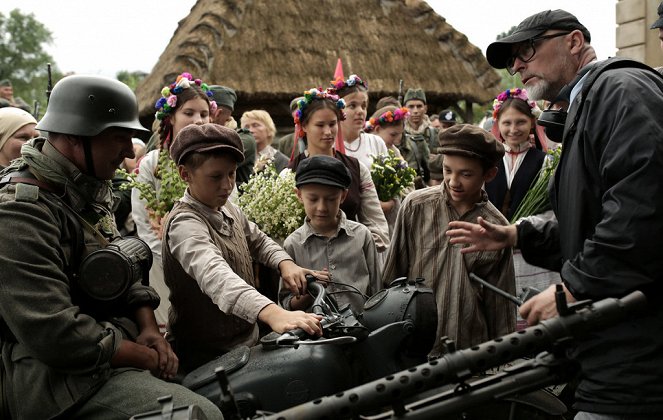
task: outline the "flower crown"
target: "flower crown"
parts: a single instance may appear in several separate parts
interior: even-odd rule
[[[164,87],[161,92],[162,97],[157,100],[155,104],[156,113],[155,116],[158,120],[162,120],[172,113],[177,104],[177,94],[181,93],[184,89],[190,88],[192,83],[200,87],[203,92],[210,98],[214,95],[206,83],[204,83],[199,79],[194,80],[192,75],[188,72],[184,72],[177,77],[175,82]],[[217,105],[214,100],[210,100],[210,112],[216,111]]]
[[[334,89],[328,89],[324,90],[320,88],[315,88],[305,91],[302,99],[297,102],[297,109],[294,117],[294,121],[297,125],[301,125],[301,118],[306,108],[315,100],[330,99],[341,112],[341,120],[345,120],[345,113],[342,111],[345,107],[345,101],[339,98]]]
[[[521,88],[512,88],[500,93],[493,102],[493,119],[497,120],[497,115],[503,104],[507,99],[512,98],[519,99],[525,101],[529,106],[532,110],[536,108],[536,103],[530,100],[526,90]]]
[[[383,113],[376,118],[371,118],[366,122],[365,127],[365,132],[370,132],[374,130],[376,126],[381,126],[395,122],[404,120],[409,117],[410,113],[408,109],[404,107],[398,108],[392,111],[391,110]]]
[[[351,87],[357,85],[362,86],[366,89],[368,89],[368,84],[355,74],[351,74],[347,80],[343,80],[342,78],[338,78],[330,82],[332,87],[337,91],[346,87]]]

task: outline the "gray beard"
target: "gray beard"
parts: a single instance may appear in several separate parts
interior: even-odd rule
[[[556,97],[559,91],[559,89],[552,88],[549,82],[544,80],[539,80],[538,84],[532,87],[526,87],[530,100],[537,101],[542,100],[553,101]]]

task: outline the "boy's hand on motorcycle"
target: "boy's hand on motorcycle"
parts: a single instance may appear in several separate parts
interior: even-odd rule
[[[300,328],[310,335],[322,336],[322,328],[320,322],[321,316],[300,311],[288,311],[274,304],[270,304],[262,309],[258,316],[259,320],[268,324],[273,331],[280,333]]]
[[[306,292],[307,286],[306,274],[311,274],[315,277],[321,280],[327,280],[329,276],[327,272],[323,271],[316,271],[300,267],[291,260],[284,260],[279,263],[279,267],[280,275],[284,282],[285,286],[289,289],[293,296],[298,297]]]

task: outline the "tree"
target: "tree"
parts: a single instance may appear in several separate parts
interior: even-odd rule
[[[517,27],[516,26],[512,26],[507,32],[503,32],[501,33],[496,36],[496,40],[498,41],[514,33]]]
[[[147,75],[147,73],[140,71],[133,71],[131,72],[127,70],[123,70],[116,73],[116,78],[127,85],[134,91],[139,82],[143,80]]]
[[[14,95],[22,98],[32,106],[36,100],[41,104],[41,114],[45,109],[46,100],[45,93],[47,86],[47,63],[53,63],[53,59],[44,49],[44,45],[52,43],[52,34],[43,24],[36,20],[34,14],[22,14],[19,9],[14,9],[6,16],[0,12],[0,79],[10,79],[14,88]],[[53,64],[53,84],[62,77]]]

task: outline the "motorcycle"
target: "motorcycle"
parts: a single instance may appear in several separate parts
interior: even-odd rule
[[[311,276],[308,283],[309,292],[315,297],[311,310],[322,316],[323,337],[308,337],[301,329],[281,334],[271,333],[262,338],[259,345],[251,348],[239,347],[191,372],[183,379],[182,384],[209,399],[220,407],[226,418],[250,418],[260,412],[275,412],[376,379],[423,362],[434,342],[437,324],[437,315],[434,297],[431,289],[423,286],[422,280],[396,279],[391,286],[366,300],[363,314],[355,315],[348,305],[339,308],[333,298],[326,293],[326,289]]]
[[[556,296],[558,316],[522,330],[470,348],[451,352],[443,357],[356,387],[285,410],[262,418],[278,420],[309,418],[337,419],[356,418],[379,420],[395,418],[402,419],[482,419],[486,418],[533,419],[542,418],[540,410],[531,410],[542,403],[546,404],[552,401],[535,400],[543,387],[566,382],[578,372],[578,365],[567,357],[566,351],[575,340],[642,312],[647,307],[645,295],[638,290],[620,299],[609,298],[597,302],[583,301],[567,306],[563,289],[558,285]],[[539,353],[536,357],[504,369],[496,374],[476,379],[475,375],[522,357]],[[520,413],[516,408],[525,408]]]
[[[368,299],[362,315],[355,315],[348,307],[337,310],[334,301],[327,296],[323,287],[313,282],[308,285],[315,296],[313,311],[323,316],[323,338],[305,337],[302,331],[267,335],[257,347],[237,349],[212,361],[186,376],[182,384],[214,402],[223,412],[226,419],[368,418],[378,420],[390,418],[443,418],[540,419],[562,419],[567,407],[544,387],[566,382],[578,372],[578,366],[564,356],[569,343],[594,329],[612,324],[642,306],[642,294],[592,303],[586,300],[567,307],[563,290],[557,292],[559,317],[544,321],[540,324],[470,348],[456,351],[451,341],[445,342],[448,353],[442,358],[423,363],[435,337],[437,318],[432,291],[422,286],[420,280],[396,279],[391,286]],[[184,412],[184,418],[191,418],[192,407],[175,409],[165,399],[162,412],[140,419],[159,418],[167,413]],[[537,356],[486,376],[485,371],[539,353]]]

